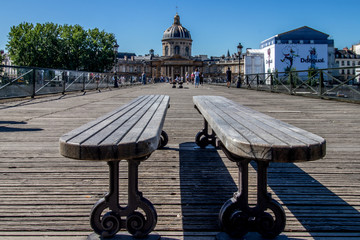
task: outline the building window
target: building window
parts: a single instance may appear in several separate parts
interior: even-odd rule
[[[341,66],[344,66],[344,61],[341,61]]]
[[[189,52],[189,47],[186,47],[185,50],[185,56],[189,56],[190,55]]]
[[[174,48],[175,52],[175,54],[178,55],[180,54],[180,47],[179,46],[175,46],[175,50]]]
[[[165,48],[165,56],[168,56],[169,55],[168,51],[169,53],[169,49],[167,45]]]
[[[347,61],[347,66],[350,66],[350,61]]]

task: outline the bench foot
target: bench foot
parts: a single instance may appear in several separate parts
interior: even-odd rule
[[[216,135],[213,129],[211,134],[208,133],[208,124],[206,120],[204,118],[204,129],[197,133],[195,138],[195,142],[200,148],[204,148],[208,145],[212,145],[212,146],[216,147]]]
[[[143,194],[138,191],[138,166],[141,161],[133,160],[128,161],[129,166],[128,173],[128,206],[122,208],[119,204],[119,161],[112,161],[108,162],[110,173],[110,185],[109,193],[103,198],[98,201],[92,208],[90,216],[90,223],[95,233],[96,233],[105,238],[114,236],[120,229],[127,229],[127,231],[135,237],[140,238],[144,238],[155,228],[157,221],[157,213],[152,203],[141,195]]]
[[[285,212],[281,205],[276,200],[272,199],[271,194],[267,192],[267,170],[269,163],[262,161],[256,161],[257,165],[257,203],[255,207],[250,207],[248,203],[248,166],[250,160],[235,156],[227,151],[222,144],[219,144],[229,159],[237,163],[239,170],[239,181],[238,185],[239,189],[232,198],[227,201],[222,207],[219,213],[219,217],[220,227],[231,236],[239,238],[243,236],[248,232],[258,232],[265,238],[274,238],[280,234],[284,230],[286,223],[286,217]]]
[[[242,206],[233,198],[231,198],[223,205],[220,211],[219,216],[220,227],[228,234],[233,237],[240,238],[249,232],[256,232],[260,233],[263,237],[267,239],[271,239],[276,237],[283,231],[285,227],[286,219],[284,211],[281,205],[277,201],[273,200],[265,204],[262,204],[261,208],[257,207],[252,208],[248,206]]]
[[[162,130],[159,143],[158,149],[162,148],[166,146],[168,142],[168,136],[166,132]]]

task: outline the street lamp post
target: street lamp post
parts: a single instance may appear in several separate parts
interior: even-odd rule
[[[118,87],[117,74],[116,68],[117,62],[117,58],[118,48],[119,46],[116,41],[113,47],[114,53],[114,88],[118,88],[119,86]]]
[[[240,88],[241,86],[241,64],[240,66],[241,55],[243,47],[240,42],[237,47],[239,60],[239,72],[237,84],[237,88]]]

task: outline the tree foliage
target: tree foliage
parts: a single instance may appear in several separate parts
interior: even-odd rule
[[[113,51],[113,46],[117,43],[114,34],[101,31],[97,28],[85,30],[79,25],[60,25],[52,23],[38,24],[34,25],[30,23],[25,22],[11,28],[8,38],[7,50],[15,65],[51,68],[56,68],[74,70],[78,70],[95,71],[100,72],[110,70],[113,66],[115,55]]]
[[[4,59],[5,58],[3,54],[4,54],[4,51],[2,50],[0,50],[0,64],[2,64],[2,62]]]

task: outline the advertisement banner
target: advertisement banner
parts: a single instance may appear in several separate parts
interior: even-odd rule
[[[274,72],[276,68],[275,67],[275,45],[271,45],[271,46],[264,48],[264,54],[265,68],[265,72],[270,73],[270,72]]]
[[[275,44],[275,64],[274,68],[279,72],[284,72],[292,70],[295,71],[314,69],[328,68],[328,48],[326,44]]]

